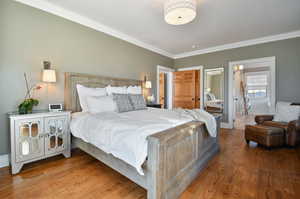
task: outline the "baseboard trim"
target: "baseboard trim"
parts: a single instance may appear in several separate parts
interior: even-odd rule
[[[231,125],[229,123],[221,122],[221,128],[232,129]]]
[[[0,155],[0,168],[6,167],[9,166],[9,155],[7,154],[3,154],[5,155]]]

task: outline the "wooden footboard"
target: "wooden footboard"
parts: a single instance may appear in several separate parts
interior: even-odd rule
[[[166,130],[148,137],[148,158],[144,165],[145,177],[137,173],[136,169],[119,159],[110,154],[106,153],[94,146],[78,138],[73,137],[72,141],[73,147],[77,147],[86,152],[94,157],[122,174],[141,186],[147,189],[147,199],[177,199],[180,195],[197,176],[201,170],[205,167],[211,158],[219,151],[218,136],[215,138],[210,137],[207,132],[205,125],[200,122],[190,122],[174,128]],[[220,121],[217,117],[218,131],[219,129]]]
[[[218,138],[211,138],[208,134],[204,124],[200,122],[190,122],[180,126],[152,135],[148,137],[148,148],[147,175],[147,183],[148,199],[173,199],[178,197],[197,176],[200,171],[205,167],[210,159],[219,151]],[[220,123],[219,118],[217,118],[218,130]]]

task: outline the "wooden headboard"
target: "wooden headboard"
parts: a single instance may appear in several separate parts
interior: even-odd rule
[[[142,81],[140,80],[133,80],[129,79],[117,78],[107,77],[94,75],[75,73],[65,73],[65,77],[64,106],[66,110],[71,110],[69,111],[76,112],[81,111],[81,109],[77,92],[76,85],[79,84],[89,87],[95,88],[97,87],[101,88],[105,87],[109,85],[114,86],[131,86],[135,85],[138,86],[142,86]]]

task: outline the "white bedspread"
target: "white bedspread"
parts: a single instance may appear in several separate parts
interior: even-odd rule
[[[147,136],[188,122],[194,120],[204,121],[210,134],[210,135],[214,137],[216,136],[216,123],[214,117],[206,112],[198,109],[193,111],[186,111],[181,109],[173,110],[169,110],[152,108],[148,108],[147,110],[134,111],[122,113],[108,112],[96,114],[82,113],[76,113],[72,116],[71,127],[71,131],[74,136],[82,139],[86,142],[90,143],[107,153],[110,153],[116,157],[135,167],[140,174],[143,175],[143,171],[141,167],[147,156]]]

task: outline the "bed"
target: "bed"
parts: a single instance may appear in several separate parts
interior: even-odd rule
[[[80,138],[73,136],[72,141],[73,147],[79,148],[120,173],[147,190],[147,199],[153,199],[178,198],[181,194],[207,164],[219,151],[218,137],[220,125],[220,116],[216,115],[217,127],[217,137],[211,137],[208,132],[206,127],[203,122],[195,121],[189,121],[153,134],[147,136],[147,159],[143,163],[142,167],[143,171],[143,176],[133,166],[122,160],[104,151],[92,144],[87,142]],[[65,108],[74,112],[80,112],[80,105],[75,85],[80,84],[89,87],[104,87],[108,85],[117,86],[123,86],[142,85],[142,81],[98,76],[92,75],[73,73],[65,73]]]

